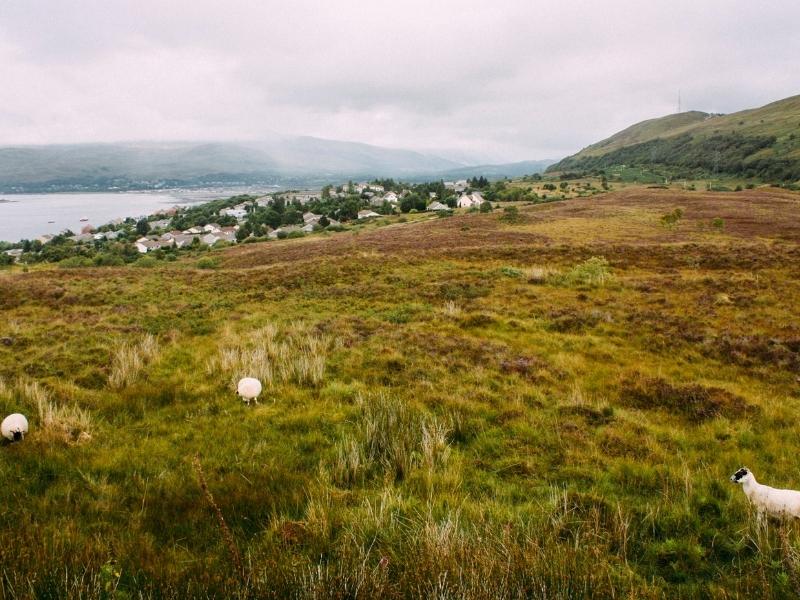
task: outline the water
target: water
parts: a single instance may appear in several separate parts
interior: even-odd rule
[[[259,195],[276,190],[278,188],[250,188],[171,190],[148,192],[25,194],[0,194],[0,240],[14,242],[24,239],[35,239],[44,234],[56,234],[68,229],[78,234],[84,226],[90,224],[96,227],[118,218],[145,216],[173,206],[182,206],[245,193]]]

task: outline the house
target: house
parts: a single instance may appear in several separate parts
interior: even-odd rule
[[[391,192],[387,192],[383,197],[383,200],[391,204],[396,204],[399,200],[397,195],[395,192],[389,191]]]
[[[316,223],[323,215],[318,215],[311,212],[304,212],[303,215],[303,220],[305,224]]]
[[[15,248],[17,249],[13,249],[7,250],[3,253],[13,258],[15,262],[17,262],[23,253],[23,249],[19,248]]]
[[[135,242],[138,253],[144,254],[150,251],[172,246],[175,240],[161,240],[155,239],[141,238]]]
[[[150,221],[149,223],[150,229],[164,229],[169,227],[171,220],[169,219],[161,219],[163,220]]]
[[[204,226],[203,225],[202,231],[206,233],[214,233],[219,232],[221,228],[218,224],[215,223],[211,223]]]
[[[432,200],[437,198],[437,196],[436,192],[429,192],[429,199],[431,199]]]
[[[435,201],[428,205],[427,210],[432,211],[444,211],[449,210],[448,206],[437,201]]]
[[[274,202],[274,198],[271,196],[262,196],[255,200],[257,207],[266,207]]]
[[[483,200],[478,193],[477,195],[463,194],[458,198],[457,205],[460,208],[466,208],[479,207]]]
[[[237,220],[246,218],[247,212],[244,208],[240,209],[235,207],[233,208],[221,209],[219,212],[220,216],[230,216],[236,218]]]
[[[198,235],[202,233],[203,233],[203,229],[199,227],[195,226],[194,226],[182,232],[185,234]]]
[[[360,220],[362,219],[366,219],[380,216],[381,215],[373,211],[366,209],[358,212],[357,218]]]
[[[117,240],[121,233],[120,231],[109,231],[104,233],[105,239],[108,240]]]
[[[172,234],[173,243],[176,248],[181,248],[189,246],[193,243],[197,236],[184,234],[179,232]]]

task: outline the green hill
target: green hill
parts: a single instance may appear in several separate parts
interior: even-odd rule
[[[723,174],[744,177],[756,177],[770,181],[792,181],[800,179],[800,96],[795,96],[760,107],[725,115],[717,115],[694,111],[643,121],[558,162],[549,168],[548,172],[591,171],[620,166],[663,167],[679,177],[691,177],[712,174]]]

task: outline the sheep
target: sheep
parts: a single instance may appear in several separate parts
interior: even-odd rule
[[[3,437],[13,442],[22,441],[28,432],[28,422],[25,416],[18,413],[7,416],[0,425],[0,431]]]
[[[741,484],[744,492],[757,511],[759,522],[765,513],[778,517],[800,517],[800,491],[773,488],[758,483],[752,473],[746,468],[740,468],[729,478],[732,482]]]
[[[251,400],[258,404],[257,399],[262,390],[262,384],[258,379],[251,377],[245,377],[238,382],[237,389],[237,394],[242,398],[245,403],[249,406]]]

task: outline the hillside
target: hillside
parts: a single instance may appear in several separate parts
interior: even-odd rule
[[[620,166],[663,167],[670,169],[676,177],[690,178],[712,174],[724,174],[742,177],[755,177],[770,181],[800,181],[800,96],[794,96],[756,109],[746,110],[727,115],[715,115],[694,111],[649,120],[636,124],[549,167],[549,172],[590,171]]]
[[[23,411],[32,424],[25,442],[0,445],[0,596],[12,598],[465,598],[797,598],[800,532],[793,522],[758,528],[743,492],[727,478],[744,464],[764,483],[800,490],[797,456],[800,451],[800,306],[798,193],[768,188],[724,194],[633,188],[588,198],[437,218],[423,213],[382,218],[349,231],[195,253],[152,267],[0,269],[0,414]],[[257,374],[266,385],[258,405],[247,407],[234,396],[234,383],[243,374]]]
[[[371,178],[378,176],[408,179],[422,179],[475,176],[510,177],[542,171],[552,161],[533,161],[503,165],[469,166],[440,157],[407,150],[381,147],[367,144],[306,137],[275,136],[271,140],[243,143],[135,143],[0,147],[0,193],[126,189],[147,189],[165,187],[248,184],[322,184],[334,179],[342,180]]]

